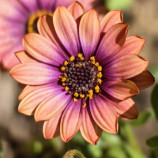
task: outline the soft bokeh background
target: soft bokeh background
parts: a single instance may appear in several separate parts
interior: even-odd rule
[[[154,158],[158,158],[158,147],[151,148],[150,142],[146,145],[146,140],[158,134],[158,122],[153,111],[150,100],[151,94],[153,87],[151,87],[145,90],[141,91],[140,95],[134,98],[137,105],[140,111],[140,115],[136,121],[120,121],[120,131],[118,135],[111,135],[104,132],[101,138],[96,146],[92,146],[84,141],[79,132],[69,143],[64,143],[58,138],[51,140],[44,140],[42,134],[42,123],[35,123],[33,117],[28,117],[18,113],[17,110],[18,103],[17,98],[22,88],[17,82],[12,79],[7,71],[2,71],[0,75],[0,142],[1,140],[0,149],[0,157],[9,158],[61,158],[65,152],[71,149],[78,149],[84,154],[86,158]],[[130,24],[128,35],[138,35],[146,39],[146,44],[141,52],[141,55],[150,61],[149,69],[158,81],[158,16],[157,12],[158,8],[158,0],[108,0],[104,1],[98,0],[93,4],[99,6],[101,12],[103,6],[110,10],[115,9],[122,9],[124,14],[124,21]]]

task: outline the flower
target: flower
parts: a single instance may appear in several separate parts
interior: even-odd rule
[[[105,15],[100,23],[96,11],[92,9],[86,12],[80,3],[75,2],[67,9],[62,6],[57,7],[52,17],[47,15],[40,18],[38,22],[38,28],[39,34],[32,33],[24,36],[23,41],[24,51],[15,52],[21,63],[13,68],[10,72],[11,76],[19,82],[27,85],[18,98],[22,100],[17,111],[26,115],[34,115],[35,121],[44,121],[43,130],[44,138],[49,139],[54,138],[61,135],[62,140],[66,142],[70,140],[77,132],[80,128],[81,133],[85,140],[92,144],[96,144],[102,134],[102,130],[114,134],[118,133],[118,118],[129,119],[135,119],[138,115],[138,110],[134,102],[131,97],[139,93],[139,89],[148,87],[153,84],[154,79],[147,69],[148,61],[138,55],[144,44],[145,40],[136,36],[132,36],[126,37],[127,33],[128,25],[122,22],[122,15],[120,11],[112,11]]]
[[[0,55],[0,63],[4,68],[9,70],[14,66],[19,63],[19,62],[15,56],[14,57],[14,52],[19,50],[23,50],[24,49],[22,45],[21,41],[24,35],[24,34],[32,32],[37,32],[37,26],[36,28],[37,21],[40,16],[44,14],[52,15],[56,7],[60,5],[64,5],[66,7],[70,5],[71,3],[75,1],[76,0],[64,0],[66,1],[60,0],[1,0],[0,3]],[[83,3],[86,9],[88,9],[93,6],[92,5],[93,0],[78,0]]]

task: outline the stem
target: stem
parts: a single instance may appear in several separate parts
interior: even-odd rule
[[[129,142],[133,148],[140,152],[142,152],[138,143],[131,129],[130,125],[126,124],[125,123],[124,128],[125,132],[127,136],[128,137],[126,137]]]

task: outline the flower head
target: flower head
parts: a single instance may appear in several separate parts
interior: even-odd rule
[[[19,62],[15,56],[14,57],[14,52],[19,50],[23,50],[24,49],[22,45],[21,41],[23,37],[26,33],[35,32],[37,32],[37,24],[38,18],[42,15],[46,14],[48,15],[52,15],[56,7],[60,5],[67,7],[73,2],[76,0],[64,0],[66,1],[60,0],[1,0],[0,3],[0,55],[0,64],[2,63],[3,67],[4,67],[9,70],[14,66],[19,63]],[[88,9],[93,6],[92,5],[93,0],[79,0],[84,5],[86,9]]]
[[[100,21],[95,10],[92,9],[85,12],[81,4],[75,2],[67,9],[62,6],[57,7],[52,17],[47,15],[40,18],[38,22],[38,28],[39,34],[32,33],[24,36],[23,41],[23,45],[26,50],[15,53],[21,63],[13,68],[10,73],[17,81],[27,85],[18,98],[22,100],[18,108],[19,112],[28,115],[34,115],[35,121],[44,121],[43,132],[45,138],[48,139],[54,138],[60,135],[64,142],[69,141],[77,132],[80,129],[82,135],[86,140],[92,144],[96,144],[103,130],[110,133],[115,134],[118,132],[118,118],[129,119],[137,118],[138,114],[137,108],[131,97],[139,93],[139,89],[145,88],[153,84],[154,79],[147,69],[148,61],[138,55],[144,44],[145,40],[139,37],[135,36],[126,37],[127,33],[128,25],[122,22],[122,15],[120,11],[111,11]]]

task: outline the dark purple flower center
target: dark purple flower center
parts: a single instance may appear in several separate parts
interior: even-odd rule
[[[63,66],[61,68],[62,73],[63,71],[63,76],[59,76],[60,81],[59,79],[61,85],[64,86],[66,91],[70,91],[69,92],[73,97],[74,101],[76,101],[80,98],[84,98],[85,100],[88,98],[92,99],[93,93],[99,93],[100,91],[100,87],[102,80],[102,67],[98,64],[100,63],[96,62],[94,57],[92,57],[88,60],[84,60],[84,58],[82,54],[80,52],[77,57],[71,56],[69,60],[70,61],[65,61]]]
[[[39,17],[43,15],[48,15],[52,16],[53,14],[53,12],[45,10],[40,10],[36,12],[31,14],[26,24],[26,33],[38,33],[37,24]]]

